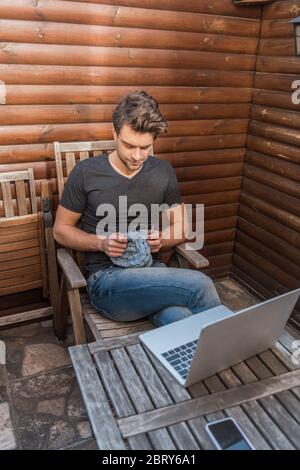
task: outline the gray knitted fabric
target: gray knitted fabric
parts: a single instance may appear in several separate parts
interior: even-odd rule
[[[126,248],[123,255],[119,257],[110,257],[111,261],[115,264],[122,267],[144,267],[151,266],[153,261],[150,248],[147,241],[147,231],[143,230],[138,231],[131,231],[127,233],[127,237],[128,241]]]

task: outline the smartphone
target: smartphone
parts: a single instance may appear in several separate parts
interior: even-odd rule
[[[242,430],[233,418],[228,417],[223,419],[218,420],[207,423],[205,428],[211,439],[218,450],[255,450],[253,446],[245,435]]]

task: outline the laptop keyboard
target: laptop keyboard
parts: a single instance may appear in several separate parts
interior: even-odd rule
[[[181,376],[184,379],[186,379],[194,354],[198,340],[193,341],[175,348],[164,353],[162,355],[172,366]]]

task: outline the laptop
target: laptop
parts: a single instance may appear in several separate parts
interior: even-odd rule
[[[141,341],[177,380],[181,384],[186,387],[238,363],[267,349],[273,345],[281,334],[288,319],[300,295],[300,288],[255,305],[237,312],[233,312],[224,305],[220,305],[178,321],[139,335]]]

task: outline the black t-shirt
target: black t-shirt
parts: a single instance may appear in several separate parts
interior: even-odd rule
[[[114,231],[127,231],[128,226],[139,214],[139,210],[134,214],[129,212],[124,219],[124,207],[139,209],[132,204],[143,204],[148,212],[148,229],[151,229],[151,204],[160,204],[166,203],[170,206],[181,203],[181,196],[176,176],[174,170],[168,161],[164,161],[152,156],[148,157],[140,171],[130,179],[122,175],[112,167],[107,156],[102,156],[89,158],[78,163],[69,175],[60,203],[65,208],[81,214],[80,227],[83,231],[93,234]],[[104,252],[85,252],[85,266],[88,276],[102,268],[112,264],[110,259]],[[105,221],[114,221],[114,217],[108,218],[108,210],[114,208],[116,216],[114,229],[109,231]],[[102,230],[98,230],[101,224],[106,227]]]

